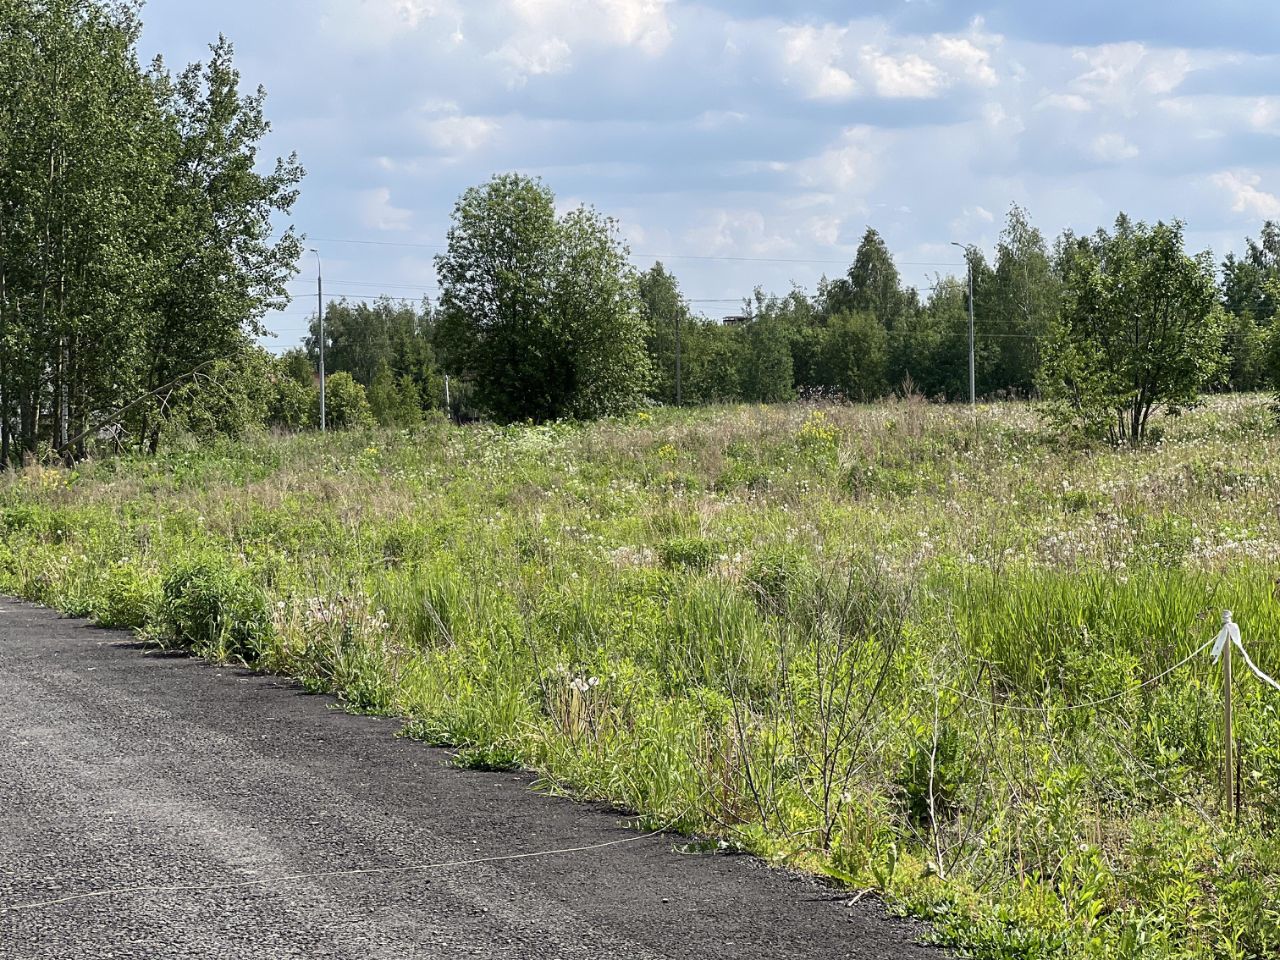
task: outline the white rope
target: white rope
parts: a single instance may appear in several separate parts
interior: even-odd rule
[[[143,885],[86,892],[48,900],[0,907],[0,913],[10,913],[47,908],[85,900],[145,893],[208,892],[305,881],[352,877],[423,872],[448,868],[480,865],[582,853],[649,840],[669,830],[681,817],[647,834],[583,846],[399,867],[373,868],[298,874],[233,882],[162,885]]]
[[[1240,652],[1251,671],[1263,682],[1280,692],[1280,684],[1256,665],[1250,656],[1242,641],[1240,627],[1233,621],[1233,615],[1231,611],[1223,611],[1223,628],[1215,639],[1213,649],[1213,659],[1216,664],[1221,657],[1228,642],[1232,643]]]
[[[1058,707],[1056,709],[1066,712],[1095,708],[1119,700],[1128,695],[1156,683],[1190,662],[1212,646],[1215,641],[1210,640],[1198,648],[1182,660],[1158,674],[1118,693],[1101,699]],[[1043,706],[1029,706],[992,701],[972,695],[958,689],[947,687],[949,691],[963,698],[989,707],[1035,713],[1044,712],[1047,708]]]
[[[1234,622],[1232,611],[1223,611],[1223,628],[1216,637],[1202,645],[1185,658],[1159,674],[1114,695],[1088,702],[1055,708],[1065,712],[1088,709],[1108,704],[1155,683],[1187,664],[1212,646],[1213,662],[1218,663],[1228,642],[1232,643],[1240,652],[1251,671],[1263,682],[1280,692],[1280,683],[1259,668],[1250,656],[1242,641],[1240,627]],[[947,687],[949,691],[963,698],[988,707],[1035,713],[1043,712],[1047,708],[996,702],[975,696],[958,689]]]

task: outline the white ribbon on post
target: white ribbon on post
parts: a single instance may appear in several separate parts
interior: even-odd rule
[[[1242,642],[1240,628],[1233,620],[1233,615],[1231,611],[1223,611],[1223,626],[1216,638],[1212,650],[1213,661],[1217,663],[1221,658],[1227,643],[1231,642],[1244,658],[1246,664],[1259,679],[1280,691],[1280,683],[1258,668],[1251,658]]]

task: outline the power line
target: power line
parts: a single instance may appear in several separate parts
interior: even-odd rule
[[[682,260],[720,262],[806,264],[816,264],[848,266],[852,261],[847,259],[791,258],[724,256],[715,255],[662,254],[638,252],[632,252],[631,257],[659,260]],[[446,245],[396,241],[363,240],[359,239],[314,237],[312,242],[438,250],[443,251],[448,249]],[[967,263],[948,261],[917,261],[895,260],[895,264],[910,266],[931,266],[966,267]]]
[[[425,289],[429,284],[423,284],[392,282],[365,281],[333,280],[326,279],[326,283],[347,286],[367,286],[392,289],[409,289],[414,290]],[[302,278],[286,282],[290,283],[310,283],[310,281]]]

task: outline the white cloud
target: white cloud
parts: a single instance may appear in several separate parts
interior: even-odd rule
[[[1046,96],[1037,103],[1037,109],[1051,108],[1081,113],[1090,111],[1094,108],[1090,100],[1078,94],[1057,93]]]
[[[1219,135],[1226,130],[1244,130],[1267,134],[1280,134],[1280,96],[1241,96],[1214,94],[1210,95],[1178,96],[1162,99],[1159,103],[1160,108],[1169,115],[1197,125],[1202,135]]]
[[[649,56],[658,56],[669,47],[674,31],[667,15],[668,0],[505,0],[505,5],[516,28],[508,40],[495,51],[494,56],[507,64],[512,72],[509,81],[516,87],[532,76],[564,72],[570,65],[576,47],[610,47],[635,48]]]
[[[831,216],[816,216],[807,220],[802,228],[802,232],[823,246],[834,246],[838,245],[841,233],[842,221],[839,217]]]
[[[1025,123],[1020,115],[1010,113],[1001,103],[992,101],[984,104],[981,112],[984,123],[993,131],[1002,132],[1015,136],[1021,134],[1025,129]]]
[[[421,122],[421,129],[428,142],[438,150],[451,153],[472,152],[490,141],[500,125],[488,117],[463,115],[456,101],[432,98],[427,100],[420,111],[431,118]]]
[[[843,99],[855,94],[858,85],[849,72],[837,63],[844,55],[843,40],[848,30],[830,25],[816,27],[807,25],[800,27],[784,27],[779,31],[783,41],[783,60],[786,65],[788,76],[798,80],[807,97],[814,99]]]
[[[1254,99],[1248,117],[1250,126],[1259,132],[1274,133],[1280,133],[1280,97],[1260,97]]]
[[[838,142],[816,156],[793,165],[801,183],[807,187],[844,194],[859,186],[864,191],[874,182],[876,168],[876,151],[871,147],[871,128],[855,127],[845,130]]]
[[[391,201],[391,190],[385,186],[375,189],[364,191],[359,195],[361,220],[366,228],[381,231],[404,231],[409,229],[413,214],[411,210],[395,207]]]
[[[742,112],[729,110],[708,110],[699,115],[695,121],[695,126],[702,130],[715,130],[744,123],[748,118],[748,114]]]
[[[565,41],[557,37],[539,39],[530,37],[509,41],[491,55],[509,67],[509,84],[514,87],[523,85],[529,77],[564,72],[571,63],[572,50]]]
[[[997,85],[999,78],[991,63],[991,52],[967,38],[938,35],[932,39],[932,46],[939,61],[951,68],[951,70],[978,86],[991,87]]]
[[[1247,172],[1224,171],[1213,175],[1210,179],[1213,184],[1228,193],[1232,200],[1231,208],[1234,212],[1247,214],[1260,219],[1280,219],[1280,196],[1260,189],[1261,177],[1256,174]]]
[[[345,41],[360,44],[382,45],[424,28],[431,21],[447,15],[457,23],[457,34],[461,33],[461,12],[453,0],[328,0],[320,15],[321,25],[331,34]]]
[[[935,96],[948,82],[940,69],[914,53],[899,58],[882,53],[871,47],[864,47],[860,54],[864,70],[870,75],[873,88],[881,96],[899,98],[926,98]]]
[[[1104,162],[1118,162],[1134,158],[1140,154],[1139,149],[1125,138],[1122,134],[1112,132],[1098,135],[1090,145],[1090,153],[1097,159]]]
[[[781,39],[781,50],[769,50],[762,55],[780,57],[783,80],[796,86],[808,99],[841,100],[867,93],[886,98],[930,98],[953,86],[993,87],[999,83],[990,48],[1002,42],[1002,37],[980,34],[977,23],[968,35],[937,34],[926,36],[892,33],[881,20],[862,20],[840,25],[834,23],[779,26],[775,37],[757,38],[760,46]],[[855,35],[862,42],[854,49],[848,41]]]
[[[686,231],[684,239],[689,248],[712,255],[725,254],[764,256],[783,254],[795,250],[795,241],[770,231],[766,216],[759,209],[739,210],[722,208],[704,212],[702,224]]]
[[[951,236],[973,238],[984,235],[991,224],[995,222],[995,215],[988,209],[980,205],[965,207],[959,215],[949,223]],[[943,260],[953,260],[956,253],[953,249],[941,251],[944,255],[936,259]]]
[[[499,127],[495,122],[484,117],[470,116],[450,116],[428,122],[425,129],[426,134],[431,143],[441,150],[459,152],[472,152],[489,141]]]
[[[1196,65],[1188,51],[1175,49],[1152,49],[1140,42],[1124,42],[1075,51],[1074,57],[1087,68],[1069,84],[1072,92],[1091,102],[1132,111],[1143,96],[1163,96],[1177,89]]]

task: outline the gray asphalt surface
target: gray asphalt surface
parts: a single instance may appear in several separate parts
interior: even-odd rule
[[[395,737],[395,723],[343,714],[329,698],[308,696],[279,680],[142,650],[129,634],[100,630],[40,608],[0,598],[0,958],[423,958],[476,956],[506,958],[933,958],[943,953],[913,944],[923,928],[886,917],[882,907],[766,867],[752,857],[680,855],[675,837],[658,836],[587,852],[429,871],[304,879],[259,886],[119,894],[30,910],[13,907],[107,888],[227,883],[305,873],[404,866],[582,846],[636,837],[617,812],[535,794],[529,776],[466,771],[447,766],[448,753]]]

